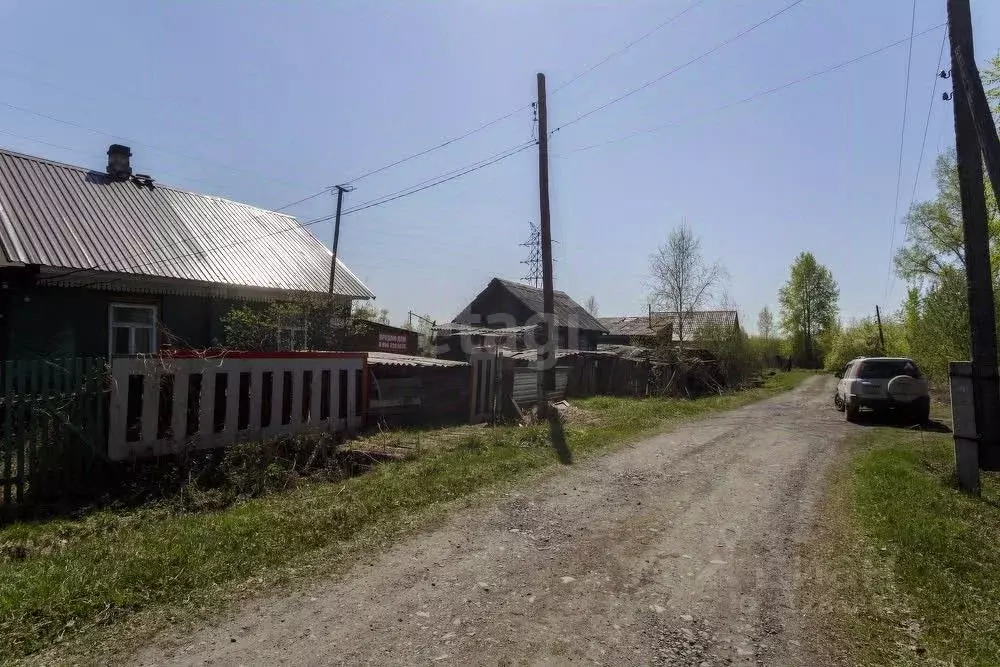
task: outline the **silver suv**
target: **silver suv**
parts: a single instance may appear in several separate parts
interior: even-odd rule
[[[863,407],[879,412],[901,412],[916,422],[923,424],[929,420],[930,402],[928,384],[915,363],[909,358],[869,357],[856,359],[848,363],[836,376],[840,378],[835,395],[835,404],[838,410],[843,411],[848,421],[854,421]]]

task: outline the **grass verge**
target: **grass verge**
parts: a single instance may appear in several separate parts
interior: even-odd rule
[[[853,663],[870,665],[901,664],[1000,665],[1000,580],[1000,549],[1000,478],[984,474],[982,499],[959,493],[954,482],[954,448],[951,434],[930,433],[884,426],[867,428],[850,442],[848,456],[832,483],[826,515],[824,592],[834,601],[831,617]]]
[[[173,622],[206,613],[226,601],[347,563],[353,544],[376,549],[427,521],[448,504],[481,490],[516,481],[527,473],[557,464],[546,426],[476,428],[447,448],[435,449],[414,460],[379,465],[372,473],[335,483],[306,483],[291,490],[239,503],[219,512],[179,512],[175,504],[156,505],[122,512],[100,511],[81,519],[16,524],[0,530],[0,654],[9,659],[23,658],[62,642],[117,641],[119,649]],[[588,417],[565,424],[565,438],[575,459],[643,434],[714,412],[738,407],[792,388],[809,374],[795,372],[773,376],[761,388],[698,400],[594,398],[574,402]]]

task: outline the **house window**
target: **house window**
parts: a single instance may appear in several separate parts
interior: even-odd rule
[[[280,351],[296,351],[308,349],[308,328],[305,321],[285,323],[278,327],[277,340],[277,349]]]
[[[156,306],[150,305],[114,303],[110,305],[110,330],[109,351],[111,355],[150,353],[156,349]]]

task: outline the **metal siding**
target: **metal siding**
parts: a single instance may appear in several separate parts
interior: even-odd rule
[[[111,182],[101,173],[0,150],[0,241],[9,260],[68,269],[87,269],[297,292],[327,293],[331,252],[293,217],[224,199],[157,186],[152,190],[127,182]],[[335,293],[348,297],[371,298],[374,294],[338,259]]]

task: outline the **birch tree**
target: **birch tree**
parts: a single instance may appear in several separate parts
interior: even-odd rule
[[[685,341],[684,323],[686,318],[710,302],[724,281],[725,273],[720,264],[707,262],[702,255],[700,241],[687,224],[683,224],[670,233],[665,243],[659,246],[650,258],[651,293],[649,301],[659,309],[676,313],[675,331],[679,342]]]

